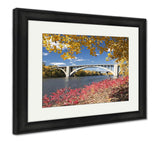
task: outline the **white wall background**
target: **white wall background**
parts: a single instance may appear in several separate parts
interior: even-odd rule
[[[22,141],[37,140],[37,141],[52,140],[62,141],[72,140],[76,141],[89,140],[93,141],[94,140],[121,140],[126,141],[149,140],[156,140],[160,139],[159,133],[160,123],[160,109],[159,111],[160,103],[160,94],[159,90],[160,78],[159,73],[160,69],[159,60],[160,45],[159,44],[160,20],[159,15],[160,11],[159,4],[159,0],[146,1],[134,0],[101,0],[96,1],[92,0],[79,0],[81,1],[71,0],[28,0],[25,1],[21,0],[2,0],[0,6],[0,37],[1,41],[0,52],[0,59],[1,63],[0,74],[0,91],[1,89],[0,98],[0,140]],[[62,130],[37,133],[18,136],[12,135],[12,9],[16,7],[38,9],[59,11],[72,12],[83,13],[96,14],[118,16],[136,17],[143,18],[147,18],[148,22],[148,119],[146,120],[127,122],[94,126]]]

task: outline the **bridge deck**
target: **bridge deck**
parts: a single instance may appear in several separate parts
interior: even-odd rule
[[[81,65],[69,66],[70,67],[80,67],[93,66],[114,66],[114,64],[95,64],[91,65]],[[59,66],[59,68],[63,68],[68,66]]]

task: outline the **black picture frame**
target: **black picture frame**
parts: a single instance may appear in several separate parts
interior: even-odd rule
[[[121,17],[106,16],[83,14],[69,13],[48,11],[36,10],[17,8],[13,10],[13,134],[19,134],[50,130],[54,130],[58,129],[76,127],[94,125],[100,124],[117,122],[135,120],[142,119],[146,119],[147,111],[146,105],[147,101],[146,96],[147,91],[146,90],[146,84],[147,80],[146,75],[147,70],[146,63],[146,50],[147,52],[146,45],[146,19],[135,18]],[[28,123],[28,91],[28,20],[47,21],[75,23],[93,24],[100,25],[111,25],[120,26],[139,27],[139,111],[121,113],[101,115],[83,117],[63,119],[45,121],[35,122]]]

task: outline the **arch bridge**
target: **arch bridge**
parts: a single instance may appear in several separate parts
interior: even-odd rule
[[[65,73],[66,77],[70,77],[71,76],[76,72],[79,70],[87,68],[101,68],[105,70],[107,71],[105,72],[111,72],[115,78],[117,78],[120,70],[119,69],[119,65],[117,64],[101,64],[99,65],[83,65],[73,66],[69,66],[57,67],[57,69],[59,69]]]

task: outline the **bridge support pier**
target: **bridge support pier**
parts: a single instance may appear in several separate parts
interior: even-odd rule
[[[118,64],[114,64],[114,78],[117,78],[118,76]]]
[[[70,66],[67,66],[66,69],[66,76],[67,78],[71,76],[70,75],[71,70]]]

